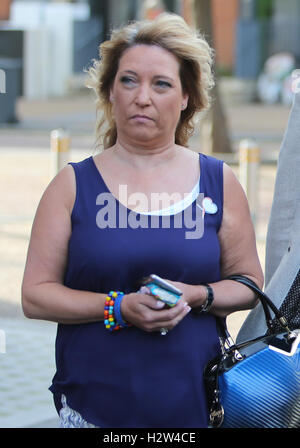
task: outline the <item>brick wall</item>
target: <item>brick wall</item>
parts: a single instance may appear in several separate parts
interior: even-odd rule
[[[10,5],[12,0],[0,0],[0,20],[8,20],[9,18]]]
[[[234,66],[235,52],[235,27],[239,12],[239,0],[212,0],[212,9],[214,36],[214,44],[216,52],[216,57],[218,65],[223,68],[230,69]]]

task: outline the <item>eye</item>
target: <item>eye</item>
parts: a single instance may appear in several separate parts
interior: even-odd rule
[[[157,80],[155,84],[155,86],[156,86],[161,89],[167,89],[172,87],[171,83],[167,81],[163,80]]]
[[[137,82],[136,81],[133,77],[127,76],[122,76],[120,79],[121,83],[127,86],[133,85]]]

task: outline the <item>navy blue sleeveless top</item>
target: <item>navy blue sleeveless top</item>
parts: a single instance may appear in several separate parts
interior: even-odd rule
[[[159,332],[147,333],[133,326],[113,333],[106,330],[103,322],[71,325],[59,324],[56,341],[56,360],[57,370],[50,388],[54,395],[55,404],[59,412],[61,394],[65,395],[69,406],[79,412],[86,421],[102,428],[168,428],[172,427],[189,428],[208,427],[208,413],[202,376],[204,365],[219,352],[219,343],[214,316],[209,314],[197,315],[191,311],[176,327],[165,336],[161,336]],[[72,163],[76,178],[76,197],[72,215],[72,231],[69,243],[68,262],[64,284],[72,289],[105,293],[111,290],[118,290],[127,293],[135,291],[138,280],[153,273],[164,278],[189,284],[197,284],[220,281],[220,249],[218,233],[222,221],[223,199],[223,166],[221,161],[199,153],[200,171],[200,192],[211,199],[216,207],[204,215],[204,231],[202,237],[187,237],[187,232],[192,232],[191,224],[183,218],[181,227],[176,222],[176,215],[171,215],[168,227],[163,222],[160,216],[151,228],[150,216],[135,213],[125,207],[111,195],[92,157],[77,163]],[[193,219],[198,218],[201,205],[196,200],[190,205]],[[131,225],[124,225],[126,216]],[[109,226],[102,225],[106,218]]]

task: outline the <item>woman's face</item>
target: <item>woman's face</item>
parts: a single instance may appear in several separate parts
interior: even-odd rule
[[[137,45],[125,51],[120,60],[119,65],[110,95],[113,106],[114,116],[116,123],[119,142],[152,147],[174,143],[176,129],[182,108],[187,106],[188,96],[183,93],[179,73],[180,65],[178,60],[173,54],[158,46],[146,45]]]

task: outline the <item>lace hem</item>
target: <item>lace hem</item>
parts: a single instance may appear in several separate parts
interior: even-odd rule
[[[60,423],[60,428],[96,428],[96,426],[85,421],[81,415],[81,414],[74,410],[70,408],[67,404],[65,395],[62,395],[61,399],[62,407],[59,413]]]

